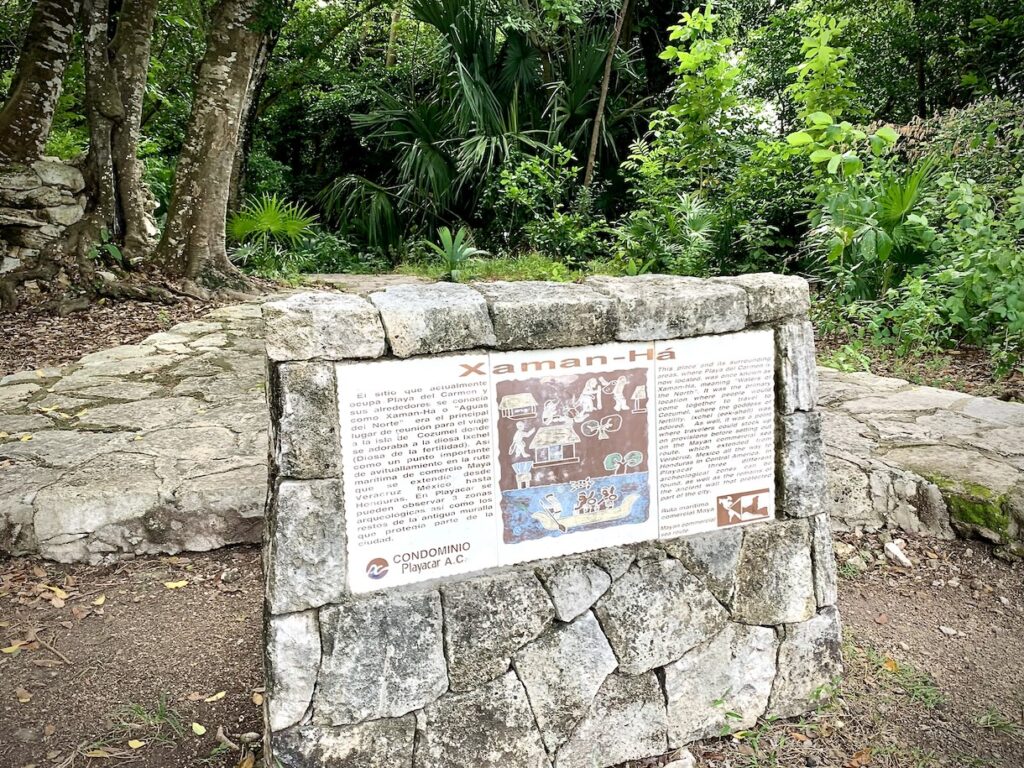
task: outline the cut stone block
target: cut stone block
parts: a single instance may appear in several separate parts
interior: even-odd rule
[[[707,533],[668,540],[661,542],[663,547],[670,555],[678,560],[693,574],[699,577],[718,600],[727,605],[731,600],[734,589],[735,573],[743,538],[743,531],[739,528],[727,528]]]
[[[318,672],[318,664],[312,662],[320,659],[321,650],[320,635],[316,611],[310,611],[269,617],[267,622],[266,651],[266,666],[268,678],[268,694],[269,726],[272,731],[282,730],[299,723],[304,717],[311,703]]]
[[[413,594],[386,592],[325,607],[320,611],[323,653],[314,705],[314,720],[317,724],[346,725],[362,721],[401,716],[420,708],[437,699],[448,687],[442,640],[442,610],[439,593]]]
[[[346,545],[341,481],[332,480],[307,480],[281,482],[276,493],[265,554],[266,593],[271,613],[288,613],[317,607],[340,599],[345,595],[346,569]]]
[[[787,520],[759,524],[746,527],[736,575],[736,587],[731,612],[733,620],[747,624],[767,626],[804,621],[814,615],[817,606],[812,568],[810,528],[807,520]]]
[[[838,582],[836,560],[832,539],[830,521],[828,514],[821,514],[809,519],[811,530],[812,554],[815,594],[818,608],[835,605],[838,599]]]
[[[815,708],[829,699],[829,687],[842,671],[841,646],[841,625],[838,611],[833,607],[827,607],[809,620],[798,624],[788,624],[782,628],[778,659],[778,669],[768,708],[768,714],[780,718],[795,717]]]
[[[777,354],[778,374],[778,396],[782,412],[787,414],[796,411],[809,411],[815,408],[818,395],[818,379],[815,356],[814,330],[810,321],[790,321],[779,325],[775,334]]]
[[[616,277],[600,276],[589,278],[585,284],[616,300],[616,338],[623,341],[642,341],[688,337],[705,334],[715,334],[741,330],[746,324],[746,293],[737,287],[685,277],[647,274],[635,277]]]
[[[265,329],[266,352],[269,358],[276,361],[319,359],[338,360],[357,358],[374,358],[383,355],[385,348],[385,336],[378,311],[366,300],[350,294],[327,292],[294,294],[283,299],[267,302],[262,307]]]
[[[779,421],[779,460],[781,467],[781,476],[778,484],[779,506],[787,517],[809,517],[826,511],[827,489],[820,416],[817,412],[802,412],[798,411],[781,417]]]
[[[797,276],[768,273],[756,273],[727,277],[714,278],[714,280],[742,288],[747,294],[747,318],[750,323],[770,322],[787,318],[804,317],[808,314],[810,306],[809,289],[807,281]]]
[[[574,284],[526,281],[520,282],[498,282],[473,284],[485,299],[492,319],[497,348],[502,350],[541,349],[589,345],[610,341],[614,338],[616,323],[615,307],[612,299],[588,287]]]
[[[275,430],[277,471],[280,477],[302,479],[320,479],[340,476],[340,447],[337,397],[335,385],[335,366],[329,363],[284,363],[277,366],[277,424]]]
[[[426,285],[398,285],[370,295],[370,299],[380,312],[390,348],[394,355],[402,358],[420,354],[432,354],[494,345],[496,341],[486,303],[480,294],[467,286],[449,283],[437,283]]]
[[[557,618],[561,621],[570,622],[588,610],[607,590],[612,580],[608,572],[594,563],[581,559],[568,559],[563,561],[555,560],[538,568],[537,573],[551,597]]]
[[[692,650],[663,671],[668,704],[669,746],[675,748],[699,739],[722,736],[723,730],[736,731],[753,727],[767,707],[776,670],[777,639],[774,629],[729,623],[721,632],[708,642]]]
[[[376,768],[412,768],[415,738],[416,718],[411,714],[402,718],[377,720],[345,727],[302,726],[270,734],[275,768]]]

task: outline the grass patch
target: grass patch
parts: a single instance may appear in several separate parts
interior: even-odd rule
[[[912,701],[920,704],[931,711],[945,702],[944,696],[931,676],[914,668],[910,665],[900,663],[890,657],[881,655],[874,651],[867,649],[863,651],[874,670],[875,676],[881,683],[896,691],[901,691]]]
[[[122,741],[136,738],[159,744],[171,745],[185,734],[185,724],[178,712],[168,704],[166,695],[161,695],[154,707],[132,703],[122,706],[113,716],[113,728],[111,736]]]
[[[1000,734],[1015,736],[1020,735],[1023,731],[1020,724],[994,707],[991,707],[976,718],[975,722],[982,728]]]

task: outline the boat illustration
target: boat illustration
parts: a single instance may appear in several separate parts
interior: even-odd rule
[[[641,498],[636,494],[629,494],[617,506],[589,511],[574,512],[566,516],[563,507],[554,494],[548,494],[540,500],[541,510],[533,512],[532,516],[545,530],[567,532],[578,527],[619,520],[629,517],[635,504]]]

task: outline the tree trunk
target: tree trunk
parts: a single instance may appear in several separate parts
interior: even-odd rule
[[[101,230],[106,230],[111,241],[119,245],[127,263],[147,257],[153,246],[158,232],[151,214],[153,204],[143,181],[143,166],[138,158],[143,100],[148,72],[151,34],[158,0],[124,0],[115,22],[110,11],[111,0],[84,0],[83,13],[85,35],[84,50],[86,77],[86,113],[90,130],[90,142],[84,170],[89,198],[81,225],[69,229],[67,237],[79,249],[92,247]]]
[[[390,68],[394,67],[397,61],[397,43],[399,22],[401,18],[403,0],[396,0],[392,12],[385,58],[385,67]]]
[[[233,164],[239,137],[242,114],[263,32],[257,26],[258,0],[219,0],[212,17],[206,51],[200,67],[192,110],[176,172],[166,225],[154,257],[169,274],[218,288],[230,281],[244,283],[227,257],[225,227]]]
[[[0,114],[0,161],[25,162],[36,159],[43,153],[50,131],[58,99],[61,93],[64,70],[70,57],[73,38],[81,0],[38,0],[29,27],[7,102]]]
[[[605,106],[610,85],[614,55],[617,48],[624,20],[628,13],[631,0],[624,0],[620,12],[616,19],[606,58],[598,103],[596,111],[584,176],[583,184],[586,188],[591,184],[595,168],[601,127]]]

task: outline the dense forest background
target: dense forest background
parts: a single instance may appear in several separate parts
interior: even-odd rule
[[[690,3],[650,0],[87,0],[62,0],[85,23],[75,24],[44,153],[91,168],[91,225],[65,248],[125,272],[142,263],[210,285],[230,283],[233,269],[282,280],[304,272],[407,270],[453,279],[500,276],[571,279],[590,272],[708,274],[772,270],[808,274],[819,286],[819,331],[842,329],[849,341],[840,356],[856,366],[866,344],[884,345],[902,354],[967,344],[986,348],[1002,374],[1011,374],[1024,356],[1024,15],[1019,0],[875,0]],[[36,3],[7,0],[0,9],[0,92],[16,92]],[[116,110],[104,109],[100,85],[109,70],[121,87]],[[101,163],[96,148],[112,134],[112,160]],[[102,194],[106,166],[117,190]],[[227,130],[202,116],[229,115]]]

